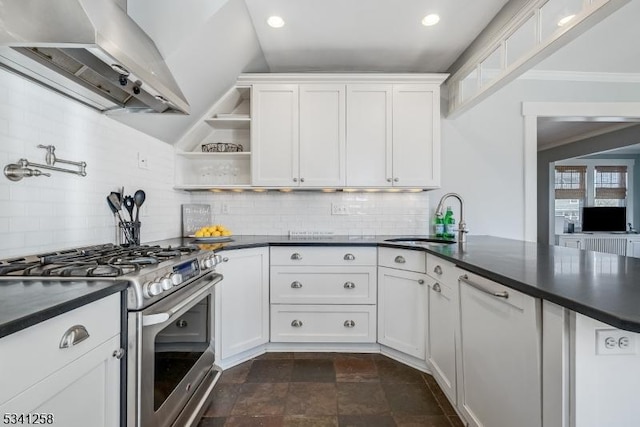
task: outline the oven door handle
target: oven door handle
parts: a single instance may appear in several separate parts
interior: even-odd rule
[[[204,277],[200,280],[211,282],[209,284],[204,286],[186,298],[180,301],[179,303],[167,310],[159,313],[148,314],[142,316],[142,327],[164,323],[168,321],[182,309],[209,292],[211,288],[221,279],[221,277],[214,281],[213,279],[218,275],[215,274],[211,274]]]

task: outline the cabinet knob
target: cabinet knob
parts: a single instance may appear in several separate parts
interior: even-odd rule
[[[392,179],[391,178],[387,178],[386,181],[388,182],[392,182]]]
[[[406,261],[404,257],[399,255],[400,256],[396,256],[394,260],[396,263],[400,263],[401,264],[406,263]]]
[[[423,284],[426,282],[422,279],[419,279],[418,282],[418,284],[422,285]]]
[[[302,258],[302,256],[298,253],[293,253],[290,258],[292,260],[301,260]]]
[[[344,327],[351,328],[355,327],[355,322],[352,320],[346,320],[344,323]]]
[[[298,178],[293,178],[293,182],[298,182]]]
[[[344,287],[346,289],[353,289],[355,288],[355,284],[353,282],[349,281],[347,282],[345,282]]]
[[[433,286],[433,288],[432,286],[433,291],[440,293],[441,292],[441,288],[440,284],[436,282]]]
[[[303,324],[302,321],[298,320],[294,320],[291,322],[291,326],[294,327],[302,327]]]
[[[176,327],[180,328],[184,328],[188,327],[188,322],[186,320],[182,319],[181,319],[176,322]]]
[[[112,357],[114,357],[119,360],[123,358],[125,353],[125,351],[123,348],[119,348],[113,352]]]
[[[296,281],[295,281],[291,283],[291,288],[296,289],[298,289],[302,288],[302,284],[300,282]]]
[[[395,182],[399,182],[399,177],[398,179],[397,177],[392,180]]]
[[[436,265],[433,271],[437,274],[440,275],[442,274],[442,269],[440,265]]]
[[[355,260],[355,256],[353,254],[349,253],[348,253],[344,255],[343,259],[348,261],[352,261]]]
[[[300,182],[305,182],[305,179],[304,178],[300,178]]]

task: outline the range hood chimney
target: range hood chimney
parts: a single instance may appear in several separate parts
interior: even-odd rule
[[[0,4],[0,67],[29,79],[105,113],[168,113],[189,114],[190,108],[153,41],[145,33],[126,13],[126,0],[2,0]]]

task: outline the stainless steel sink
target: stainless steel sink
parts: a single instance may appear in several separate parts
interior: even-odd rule
[[[426,246],[445,246],[456,243],[455,241],[443,239],[433,238],[394,238],[385,240],[387,242],[391,242],[402,243],[411,245]]]

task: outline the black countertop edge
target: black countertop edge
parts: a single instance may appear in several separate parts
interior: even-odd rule
[[[533,297],[540,298],[621,329],[640,333],[640,310],[630,310],[625,293],[630,291],[630,282],[635,282],[633,274],[627,273],[619,278],[620,283],[615,283],[613,292],[618,292],[613,299],[610,294],[607,308],[597,297],[577,293],[567,285],[567,281],[581,281],[583,277],[555,275],[553,271],[555,260],[570,257],[587,258],[587,251],[569,248],[559,247],[490,236],[469,236],[470,252],[460,251],[456,243],[446,248],[420,246],[399,242],[390,242],[385,240],[400,237],[434,237],[430,236],[372,236],[368,237],[336,236],[305,238],[292,238],[285,236],[264,236],[234,236],[234,241],[220,245],[216,250],[228,250],[275,246],[367,246],[396,248],[423,251],[448,261],[463,269],[517,290]],[[633,272],[640,272],[640,259],[632,259],[609,254],[588,252],[594,259],[609,261],[613,258],[621,258],[632,267]],[[510,258],[512,264],[504,268],[496,250],[503,246],[508,250],[514,248],[514,253],[500,253],[505,259]],[[594,278],[591,284],[580,291],[587,294],[599,291],[600,283]],[[525,254],[518,258],[518,251],[538,251],[533,260],[527,260]],[[637,292],[640,285],[631,291],[630,298],[640,304]],[[537,264],[532,279],[527,262]],[[493,258],[478,256],[486,248],[488,252],[493,252]],[[594,276],[595,271],[586,269],[582,273]],[[622,304],[627,305],[626,310],[620,309]],[[518,266],[514,268],[513,261],[517,261]]]
[[[12,319],[0,324],[0,338],[4,337],[27,328],[95,301],[126,289],[128,285],[127,281],[109,283],[109,285],[81,295],[76,298],[69,299],[48,307],[32,312],[26,313],[21,317]],[[0,289],[2,285],[0,282]]]

